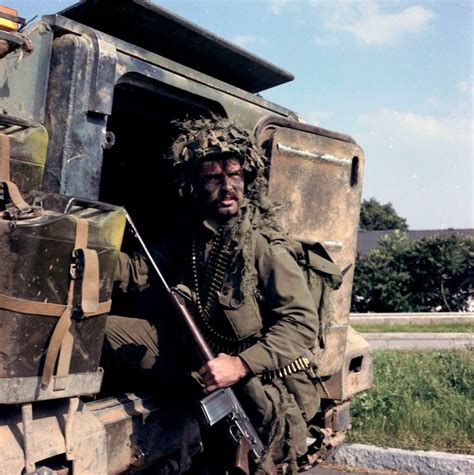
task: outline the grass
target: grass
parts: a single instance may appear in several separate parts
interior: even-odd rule
[[[465,333],[474,332],[474,323],[435,323],[433,324],[398,324],[394,325],[380,324],[366,324],[350,325],[356,330],[362,333],[385,332],[460,332]]]
[[[474,454],[474,349],[464,350],[417,352],[386,351],[374,353],[374,387],[356,397],[351,404],[352,429],[349,434],[349,441],[354,442],[409,449],[430,450]]]

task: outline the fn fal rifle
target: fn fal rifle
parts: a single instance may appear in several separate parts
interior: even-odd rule
[[[249,464],[250,460],[256,468],[263,460],[265,453],[265,447],[248,417],[231,388],[227,387],[213,392],[203,399],[199,401],[198,405],[200,422],[208,428],[224,419],[227,424],[228,432],[236,446],[236,454],[234,464],[235,472],[247,475],[251,474]],[[198,353],[204,363],[214,359],[214,355],[201,333],[185,303],[185,296],[179,289],[170,287],[168,285],[127,211],[124,211],[126,218],[134,234],[163,285],[178,315],[193,339]],[[272,462],[268,468],[270,474],[276,474],[276,467]]]

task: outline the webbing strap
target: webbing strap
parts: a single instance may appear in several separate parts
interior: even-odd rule
[[[0,294],[0,309],[3,309],[19,313],[30,314],[37,316],[60,317],[66,309],[66,305],[62,304],[57,304],[45,302],[38,302]],[[112,301],[109,300],[104,302],[99,303],[95,312],[84,312],[83,318],[88,318],[110,312]]]
[[[59,355],[55,390],[64,389],[70,365],[74,340],[73,332],[71,330],[71,319],[76,287],[76,280],[71,278],[68,291],[67,302],[64,312],[62,313],[54,330],[48,347],[42,379],[43,385],[49,385],[54,371],[54,367]],[[74,252],[82,252],[84,259],[84,265],[81,288],[81,306],[85,311],[95,313],[99,307],[98,296],[99,298],[99,268],[97,251],[87,249],[88,233],[88,224],[87,220],[75,217],[76,225],[76,235]]]
[[[69,318],[69,324],[58,341],[53,343],[53,337],[49,345],[48,352],[51,345],[55,345],[59,343],[59,355],[58,366],[56,372],[56,378],[54,382],[54,390],[66,389],[66,379],[69,372],[69,367],[71,363],[72,351],[74,344],[74,337],[73,332],[74,330],[71,326],[72,309]],[[89,233],[89,229],[87,221],[83,219],[75,218],[76,222],[76,241],[74,245],[74,251],[83,250],[87,247],[87,238]],[[74,293],[76,289],[76,283],[72,278],[68,294],[68,305],[72,306],[74,302]],[[87,272],[87,264],[84,254],[84,279]]]
[[[66,379],[69,371],[74,341],[73,329],[71,327],[71,323],[72,309],[68,316],[69,324],[66,330],[54,345],[58,344],[60,352],[59,357],[56,374],[55,385],[54,390],[60,390],[65,389],[66,385]],[[84,252],[84,265],[82,287],[84,289],[84,282],[88,271],[85,250],[86,252],[88,237],[88,223],[85,219],[75,218],[76,223],[75,251],[80,250]],[[68,294],[68,306],[72,307],[74,300],[75,282],[72,278]],[[50,348],[53,344],[53,337],[50,343]],[[98,280],[94,283],[98,286]]]
[[[67,376],[68,376],[74,342],[74,328],[71,324],[67,331],[64,335],[60,349],[60,351],[55,380],[54,390],[62,390],[66,388]]]
[[[10,181],[10,138],[4,134],[0,134],[0,181]]]
[[[26,210],[31,208],[22,197],[16,184],[10,181],[3,181],[3,184],[7,189],[10,201],[14,206],[20,210]]]
[[[99,304],[99,263],[97,251],[83,248],[84,256],[84,274],[82,279],[81,298],[81,304],[83,312],[96,312]]]
[[[15,183],[10,181],[10,137],[4,134],[0,134],[0,183],[6,188],[10,202],[18,209],[22,211],[30,210],[30,207],[22,197]]]
[[[44,368],[42,378],[42,385],[47,386],[50,384],[53,374],[56,361],[64,339],[64,337],[69,330],[71,324],[72,308],[70,301],[72,301],[74,282],[72,279],[69,286],[68,303],[65,310],[59,319],[55,327],[47,350]]]

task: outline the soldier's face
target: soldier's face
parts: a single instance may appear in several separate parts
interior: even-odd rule
[[[202,162],[198,180],[198,197],[205,215],[220,220],[227,220],[237,214],[239,207],[244,195],[244,181],[242,169],[238,158],[228,158]]]

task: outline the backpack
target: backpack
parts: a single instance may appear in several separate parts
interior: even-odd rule
[[[334,308],[332,300],[332,293],[341,287],[343,274],[340,269],[334,262],[322,244],[317,242],[290,239],[290,244],[297,258],[297,261],[305,276],[307,285],[319,315],[319,325],[318,338],[313,349],[311,349],[313,366],[318,366],[318,362],[326,346],[326,337],[328,332],[328,328],[334,324]]]

